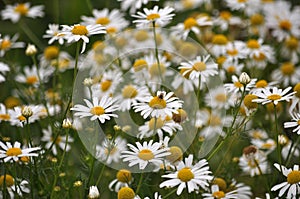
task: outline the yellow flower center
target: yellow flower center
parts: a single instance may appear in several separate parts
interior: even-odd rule
[[[212,196],[217,199],[220,199],[225,197],[225,193],[222,191],[217,191],[213,193]]]
[[[28,163],[30,160],[30,158],[28,156],[24,156],[19,159],[24,163]]]
[[[225,180],[221,178],[216,178],[213,180],[213,184],[219,185],[218,186],[220,189],[221,190],[225,191],[227,187],[227,184]]]
[[[292,24],[289,20],[283,20],[279,22],[279,27],[285,31],[287,31],[291,30]]]
[[[15,8],[14,11],[22,15],[26,15],[28,12],[28,7],[24,4],[20,3],[22,4],[18,4]]]
[[[160,15],[157,13],[153,13],[148,15],[147,15],[146,19],[150,21],[156,20],[156,19],[160,18]]]
[[[258,162],[258,159],[257,161],[256,159],[257,163],[252,159],[249,159],[248,162],[248,166],[253,169],[257,167]]]
[[[4,102],[5,106],[8,108],[12,108],[19,105],[20,103],[19,99],[15,97],[11,96],[7,98],[6,98]]]
[[[159,129],[163,127],[164,123],[164,122],[160,117],[158,118],[151,118],[148,124],[149,125],[149,129],[152,130]]]
[[[194,4],[193,0],[181,0],[182,4],[184,8],[189,9],[193,7],[194,5]]]
[[[124,87],[122,92],[122,96],[125,98],[132,98],[136,97],[136,96],[138,93],[135,87],[131,85],[128,85]]]
[[[298,119],[297,124],[300,125],[300,120],[299,121]]]
[[[226,60],[227,59],[226,56],[222,56],[218,57],[216,61],[218,65],[222,65]]]
[[[25,121],[26,121],[26,119],[23,115],[19,115],[21,116],[18,116],[19,121],[22,121],[20,122]]]
[[[59,52],[59,51],[58,47],[54,46],[50,46],[46,48],[45,47],[44,53],[44,57],[48,60],[52,60],[58,58]]]
[[[0,122],[2,120],[6,121],[10,120],[10,115],[8,114],[0,114]]]
[[[14,185],[14,180],[12,176],[7,174],[5,176],[3,175],[0,176],[0,186],[1,188],[4,184],[4,179],[5,177],[5,181],[6,187],[10,187]]]
[[[271,149],[274,145],[271,143],[262,143],[264,144],[260,147],[263,149]]]
[[[253,99],[257,99],[258,98],[257,96],[252,94],[249,94],[245,96],[244,101],[244,105],[249,109],[253,109],[258,107],[258,104],[254,102],[252,102]]]
[[[296,170],[295,171],[291,171],[287,176],[287,182],[290,184],[295,184],[300,182],[300,171]]]
[[[221,11],[220,13],[220,17],[225,20],[227,21],[230,20],[231,16],[231,13],[227,11]]]
[[[251,25],[257,26],[263,24],[264,23],[264,19],[263,15],[259,14],[256,14],[252,15],[250,19]]]
[[[118,195],[118,199],[134,199],[135,197],[135,192],[133,191],[134,190],[128,187],[123,187],[119,190]]]
[[[179,173],[177,175],[178,179],[179,179],[183,182],[187,182],[194,178],[194,174],[192,172],[190,168],[186,167],[184,168],[177,172]]]
[[[256,87],[259,88],[265,88],[268,84],[266,80],[260,80],[256,83]]]
[[[228,48],[227,53],[227,54],[231,56],[235,56],[238,55],[238,50],[237,49],[233,49],[229,50]]]
[[[218,34],[214,36],[212,40],[212,43],[218,45],[226,45],[228,42],[228,40],[226,36],[222,34]]]
[[[242,88],[243,86],[243,84],[238,81],[236,82],[234,82],[234,86],[238,88]]]
[[[209,125],[213,126],[217,126],[221,124],[221,118],[217,116],[213,115],[215,116],[211,116],[209,121]]]
[[[88,30],[87,30],[86,26],[82,25],[75,25],[71,31],[74,35],[87,35],[88,34]]]
[[[105,111],[103,107],[99,106],[94,106],[96,107],[91,108],[90,113],[92,113],[94,115],[101,115],[105,113]]]
[[[103,91],[107,91],[110,87],[112,85],[112,81],[110,80],[104,80],[106,81],[102,81],[101,84],[101,90]]]
[[[38,82],[38,77],[33,75],[34,76],[28,76],[26,79],[26,83],[29,84],[34,84]]]
[[[22,150],[20,148],[16,148],[12,147],[14,148],[10,148],[6,151],[6,155],[9,156],[17,156],[21,154],[22,154]]]
[[[215,96],[215,100],[219,102],[226,102],[227,98],[226,94],[222,93],[220,93]]]
[[[163,65],[165,64],[160,63],[159,66],[156,62],[155,64],[152,64],[149,69],[149,73],[150,73],[152,77],[155,76],[159,76],[160,74],[164,74],[166,70],[165,66]]]
[[[245,3],[249,0],[238,0],[239,3]]]
[[[263,137],[262,133],[260,131],[256,131],[252,133],[252,137],[256,139],[262,139]]]
[[[194,70],[200,72],[207,70],[206,69],[206,64],[203,62],[196,62],[195,64],[194,62],[193,69]]]
[[[55,139],[55,144],[57,144],[58,145],[61,141],[61,139],[62,141],[61,136],[57,136],[56,141]],[[49,139],[53,142],[55,138],[56,137],[52,137]]]
[[[266,58],[265,54],[263,52],[259,52],[259,54],[258,55],[254,54],[253,57],[254,60],[259,61],[264,61]]]
[[[117,176],[116,176],[118,181],[125,183],[129,183],[132,179],[131,173],[130,171],[125,169],[122,169],[117,172]]]
[[[106,30],[108,34],[112,34],[116,33],[118,29],[115,27],[108,27]]]
[[[294,37],[289,37],[291,38],[286,39],[285,44],[286,45],[288,49],[293,50],[297,50],[299,44],[298,39]]]
[[[104,26],[110,23],[110,19],[106,17],[101,17],[97,19],[96,22],[98,24],[100,24]]]
[[[277,94],[272,94],[268,96],[267,99],[274,101],[277,100],[281,99],[281,96]]]
[[[227,68],[227,72],[230,73],[235,73],[236,69],[235,66],[230,66]]]
[[[187,19],[184,21],[184,29],[188,30],[197,25],[197,21],[193,18],[191,17]]]
[[[148,32],[144,30],[139,30],[141,31],[137,31],[134,36],[135,40],[140,42],[143,41],[147,40],[149,37]]]
[[[143,160],[147,161],[153,159],[154,157],[154,155],[151,150],[147,149],[145,149],[141,150],[138,154],[138,157]]]
[[[143,68],[147,68],[148,66],[147,62],[146,61],[142,59],[139,59],[135,61],[133,65],[134,71],[137,72],[143,69]]]
[[[258,41],[254,39],[250,39],[247,43],[247,47],[252,49],[256,49],[260,48],[260,45]]]
[[[296,93],[295,94],[296,97],[300,98],[300,83],[297,83],[293,89]]]
[[[294,74],[295,70],[295,68],[294,64],[290,62],[285,62],[287,63],[283,63],[280,69],[281,69],[281,71],[283,74],[288,76]]]
[[[9,40],[4,40],[1,42],[0,49],[2,50],[6,50],[10,48],[11,46],[11,41]]]
[[[183,160],[182,159],[183,153],[181,149],[182,148],[180,148],[176,146],[173,146],[169,148],[169,151],[171,154],[167,156],[166,157],[167,160],[172,163],[179,161]]]
[[[166,101],[160,96],[156,96],[154,97],[150,100],[149,105],[151,108],[158,109],[164,109],[166,106]]]

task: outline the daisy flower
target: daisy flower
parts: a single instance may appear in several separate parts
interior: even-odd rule
[[[296,127],[293,130],[293,132],[296,132],[299,136],[300,134],[300,113],[294,113],[290,115],[292,116],[292,122],[285,122],[284,124],[284,128],[289,128]]]
[[[64,34],[60,34],[61,30],[59,30],[59,25],[57,24],[49,24],[48,27],[47,31],[46,29],[46,34],[43,35],[43,38],[47,38],[47,39],[49,38],[48,44],[52,44],[54,41],[58,41],[59,44],[62,45],[64,44]]]
[[[124,10],[128,10],[129,8],[130,12],[130,13],[134,13],[135,11],[139,9],[144,5],[148,4],[148,2],[153,1],[160,1],[158,0],[119,0],[117,1],[121,2],[121,9]]]
[[[226,52],[225,57],[226,55],[226,61],[233,61],[237,62],[240,59],[245,59],[247,56],[246,49],[245,51],[246,46],[244,42],[236,40],[237,41],[229,42],[226,46]]]
[[[220,189],[218,185],[212,185],[211,188],[211,193],[204,193],[202,194],[203,198],[204,199],[213,199],[218,198],[227,199],[238,198],[237,190],[229,191],[231,192],[225,192],[221,190]]]
[[[194,80],[190,80],[189,78],[189,74],[183,75],[183,74],[185,70],[181,69],[179,73],[175,76],[173,81],[172,81],[171,85],[174,89],[181,90],[181,88],[184,95],[185,95],[189,93],[190,92],[194,92],[194,86],[197,86],[198,83],[196,79]]]
[[[289,87],[283,90],[276,87],[270,87],[272,88],[267,88],[260,91],[261,92],[253,93],[260,99],[255,99],[251,101],[253,102],[262,103],[263,105],[269,103],[274,103],[274,105],[277,105],[279,101],[289,101],[296,92],[288,93],[292,88],[293,87]]]
[[[246,43],[246,47],[245,51],[251,59],[254,59],[255,61],[268,60],[272,60],[273,54],[274,53],[272,47],[268,45],[264,44],[263,45],[264,41],[262,38],[257,38],[259,39],[249,39]],[[262,68],[261,66],[260,68]]]
[[[170,179],[163,182],[159,185],[160,188],[167,187],[173,187],[178,186],[177,191],[177,196],[181,194],[184,188],[187,188],[189,193],[193,192],[194,191],[198,191],[201,186],[202,189],[206,189],[209,185],[208,182],[213,179],[209,170],[208,162],[204,159],[201,160],[194,165],[193,164],[193,156],[191,153],[186,159],[185,157],[185,161],[181,161],[176,168],[177,171],[174,172],[163,176],[161,177]]]
[[[244,64],[242,63],[238,63],[238,61],[232,61],[229,59],[227,59],[222,65],[222,67],[223,71],[227,73],[229,75],[237,74],[237,75],[241,74],[242,71],[244,67]]]
[[[8,111],[5,105],[1,103],[0,104],[0,122],[3,121],[9,121],[11,117],[8,113]]]
[[[259,92],[264,89],[268,89],[272,87],[273,87],[279,83],[277,81],[273,81],[269,82],[264,79],[261,79],[256,82],[254,87],[252,89],[251,87],[250,93],[254,93]]]
[[[40,119],[40,115],[43,108],[43,106],[41,105],[28,105],[26,106],[17,106],[12,109],[10,109],[8,110],[8,114],[9,114],[11,118],[10,119],[10,124],[13,126],[18,126],[23,127],[25,122],[26,122],[26,118],[23,116],[22,112],[24,108],[25,107],[26,107],[32,111],[32,115],[28,118],[28,122],[29,124],[33,123],[38,120]]]
[[[18,22],[22,16],[24,16],[32,18],[43,17],[44,15],[44,11],[43,13],[44,6],[42,5],[34,6],[30,7],[30,3],[18,3],[14,5],[6,5],[6,7],[1,13],[3,21],[8,19],[12,21],[14,23]]]
[[[294,85],[298,83],[300,78],[300,68],[291,62],[286,62],[281,64],[280,68],[276,69],[272,72],[271,76],[274,81],[277,81],[282,82],[283,86]]]
[[[129,170],[125,169],[122,169],[118,171],[116,175],[116,179],[109,183],[109,189],[112,191],[118,192],[122,187],[127,187],[133,182],[133,178],[131,172]],[[114,190],[113,188],[114,186]]]
[[[232,75],[231,80],[232,78],[232,83],[226,83],[224,86],[224,87],[227,91],[229,93],[236,93],[241,92],[245,90],[247,92],[249,92],[250,91],[253,86],[254,88],[255,83],[257,79],[251,79],[249,83],[246,86],[240,82],[238,77],[236,75]]]
[[[5,77],[3,76],[6,72],[10,71],[10,69],[8,65],[2,62],[0,62],[0,83],[5,81]],[[0,42],[1,44],[1,40]]]
[[[229,42],[227,37],[223,34],[217,34],[213,36],[212,41],[209,47],[210,52],[217,57],[222,55],[226,54],[226,47],[228,43]]]
[[[235,105],[235,95],[234,95],[226,90],[223,85],[212,89],[209,89],[209,93],[205,96],[204,100],[206,104],[210,107],[214,109],[222,109],[222,108],[226,109],[226,110]]]
[[[248,15],[254,14],[254,13],[258,11],[261,5],[260,0],[249,0],[245,1],[235,0],[225,0],[227,4],[227,7],[229,7],[231,11],[240,10],[244,12]]]
[[[50,149],[50,147],[52,147],[51,149],[53,154],[56,156],[58,154],[57,151],[57,147],[58,147],[63,150],[65,150],[68,152],[71,148],[70,144],[68,144],[74,141],[74,139],[73,138],[69,136],[68,139],[68,143],[66,143],[66,136],[57,135],[59,136],[53,135],[53,134],[51,126],[48,126],[48,128],[42,130],[43,134],[42,138],[41,136],[41,141],[46,142],[45,148]]]
[[[15,195],[16,192],[20,198],[21,197],[23,196],[23,193],[29,193],[30,191],[30,189],[28,187],[29,184],[28,181],[24,180],[16,179],[11,176],[12,175],[6,174],[5,176],[3,175],[0,176],[0,187],[3,187],[4,185],[4,178],[5,180],[5,185],[9,195],[10,195],[10,198],[16,198]],[[0,190],[0,195],[1,199],[4,194],[1,192],[4,190]],[[17,183],[14,182],[17,181]]]
[[[23,48],[25,47],[25,43],[23,42],[17,42],[17,40],[19,37],[18,33],[17,35],[16,33],[12,38],[8,35],[5,35],[2,39],[1,41],[0,39],[0,57],[3,57],[8,50],[16,48]]]
[[[171,153],[168,152],[169,148],[165,147],[166,148],[161,148],[161,143],[157,142],[153,143],[153,139],[148,142],[144,141],[143,144],[136,142],[136,146],[135,146],[131,144],[127,144],[131,151],[124,151],[120,152],[122,153],[121,157],[123,160],[123,162],[129,162],[129,167],[131,167],[137,164],[139,165],[139,169],[143,170],[145,169],[147,165],[155,165],[153,166],[158,167],[162,164],[165,157]]]
[[[287,198],[297,199],[296,198],[298,197],[296,197],[300,191],[300,176],[299,165],[294,165],[292,170],[290,167],[289,169],[282,165],[280,165],[277,163],[275,163],[274,166],[287,178],[286,181],[276,185],[271,188],[271,191],[275,191],[280,190],[278,196],[281,198],[287,191]]]
[[[182,108],[183,101],[179,100],[178,98],[173,96],[175,94],[172,92],[167,93],[164,91],[157,91],[157,92],[156,96],[147,96],[143,98],[137,100],[141,101],[132,105],[134,110],[135,108],[135,112],[140,112],[144,119],[145,119],[149,116],[158,118],[159,117],[165,118],[167,116],[171,116],[173,112],[174,113],[178,113],[176,109]]]
[[[213,21],[214,25],[219,26],[222,31],[224,31],[228,30],[229,26],[237,26],[242,24],[242,20],[238,17],[236,16],[232,16],[232,13],[228,11],[222,11],[218,14],[220,15]]]
[[[300,83],[298,83],[294,86],[293,91],[296,92],[294,96],[293,96],[291,100],[292,100],[292,104],[290,106],[289,111],[290,113],[298,111],[300,111],[300,107],[299,107],[300,103]],[[297,108],[297,104],[299,108],[298,109]]]
[[[289,37],[285,39],[283,48],[282,49],[280,52],[283,57],[290,59],[291,62],[295,64],[299,61],[299,59],[298,55],[300,52],[300,44],[299,39],[294,36],[289,36]]]
[[[138,18],[132,22],[137,24],[137,27],[147,27],[153,23],[162,27],[163,26],[170,22],[175,14],[171,12],[175,11],[173,10],[175,9],[170,7],[160,8],[158,6],[154,6],[154,8],[152,9],[145,8],[143,9],[144,13],[140,12],[137,12],[137,14],[131,15],[136,18]]]
[[[0,141],[0,160],[1,158],[4,162],[8,162],[17,161],[23,157],[37,157],[38,155],[39,154],[35,152],[41,149],[40,147],[35,147],[22,149],[21,146],[22,145],[18,142],[16,142],[12,145],[10,142],[6,142],[6,144]]]
[[[88,25],[86,26],[78,24],[76,24],[72,26],[64,25],[62,25],[62,31],[57,35],[63,35],[63,36],[67,41],[68,43],[77,42],[80,40],[84,41],[83,42],[81,53],[85,52],[86,44],[89,43],[89,36],[99,34],[105,34],[106,32],[105,27],[99,24],[93,25]]]
[[[52,75],[55,69],[51,67],[45,67],[47,68],[41,67],[38,71],[36,67],[33,67],[25,66],[23,70],[24,70],[24,74],[18,74],[15,78],[16,81],[21,83],[25,83],[31,86],[36,86],[40,84],[41,82],[44,83],[48,81],[50,76]],[[39,78],[40,76],[41,80]],[[39,75],[38,73],[39,71]]]
[[[270,154],[276,147],[276,142],[272,139],[260,140],[262,139],[253,139],[252,138],[251,143],[259,149],[263,151],[265,151],[266,155]]]
[[[104,121],[106,120],[110,120],[110,117],[118,117],[117,115],[112,113],[113,112],[119,109],[117,105],[115,105],[115,100],[110,97],[105,96],[100,99],[96,98],[98,97],[93,97],[92,102],[88,101],[90,100],[84,99],[84,100],[87,106],[81,105],[82,104],[77,104],[70,110],[75,111],[74,115],[79,117],[82,118],[87,117],[91,117],[90,120],[93,121],[97,119],[102,123],[106,122]]]
[[[200,77],[201,83],[206,83],[208,79],[210,76],[214,76],[218,74],[218,65],[209,59],[211,55],[207,55],[207,56],[200,57],[202,56],[197,56],[195,60],[187,62],[182,62],[179,67],[179,69],[181,69],[185,70],[183,73],[183,75],[189,74],[189,79],[193,80],[194,79],[199,79]]]

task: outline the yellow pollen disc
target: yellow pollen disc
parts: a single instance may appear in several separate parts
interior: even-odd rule
[[[139,59],[135,61],[133,65],[134,71],[137,72],[143,69],[143,68],[147,68],[148,66],[147,62],[146,61],[142,59]]]
[[[247,43],[247,47],[252,49],[256,49],[260,48],[260,45],[258,41],[254,39],[250,39]]]
[[[34,76],[28,76],[26,79],[26,83],[29,84],[36,84],[34,83],[38,82],[38,77],[33,75]]]
[[[187,19],[184,21],[184,29],[188,30],[197,25],[197,21],[193,18],[191,17]]]
[[[256,83],[256,87],[259,88],[265,88],[268,84],[266,80],[260,80]]]
[[[158,118],[151,118],[148,124],[149,125],[149,129],[152,130],[159,129],[163,127],[164,123],[164,122],[160,117]]]
[[[20,103],[19,99],[15,97],[11,96],[7,98],[6,98],[4,102],[5,106],[10,109],[11,108],[12,108],[19,105]]]
[[[194,62],[193,69],[194,70],[200,72],[207,70],[206,69],[206,64],[203,62],[196,62],[195,64]]]
[[[253,160],[251,159],[249,160],[248,161],[248,166],[253,169],[256,168],[258,163],[256,164],[257,163]],[[257,161],[257,160],[256,159],[256,161]]]
[[[298,119],[297,124],[300,125],[300,120],[299,121]]]
[[[226,45],[228,42],[228,40],[226,36],[222,34],[218,34],[214,36],[212,40],[212,43],[218,45]]]
[[[265,143],[260,147],[263,149],[271,149],[274,145],[271,143]]]
[[[219,102],[226,102],[227,98],[226,94],[222,93],[220,93],[215,96],[215,100]]]
[[[1,175],[0,178],[0,186],[1,188],[4,184],[4,177],[5,177],[5,181],[6,187],[10,187],[14,185],[14,180],[12,176],[7,174],[4,176],[5,175]]]
[[[284,30],[287,31],[291,30],[292,24],[289,20],[283,20],[279,22],[279,27]]]
[[[113,34],[117,32],[117,28],[115,27],[108,27],[106,30],[108,34]]]
[[[17,156],[21,154],[22,154],[22,150],[20,148],[16,148],[12,147],[14,148],[10,148],[6,151],[6,155],[9,156]]]
[[[149,14],[146,18],[147,20],[152,21],[157,19],[161,17],[160,16],[158,13],[151,13],[153,14]]]
[[[238,50],[237,49],[233,49],[231,50],[227,50],[227,54],[233,56],[239,55],[238,54]]]
[[[244,116],[246,116],[246,111],[245,107],[240,107],[239,109],[239,113]]]
[[[256,102],[252,102],[253,99],[257,99],[258,97],[255,95],[251,94],[247,94],[244,99],[244,105],[249,109],[253,109],[258,107],[258,104]]]
[[[110,80],[106,80],[102,82],[101,83],[101,90],[103,91],[107,91],[110,87],[112,85],[112,81]]]
[[[266,98],[273,101],[278,100],[282,98],[280,95],[276,94],[272,94],[270,95]]]
[[[250,19],[251,25],[258,26],[256,25],[260,25],[264,23],[264,19],[263,15],[259,14],[255,14],[253,15],[252,15]]]
[[[10,120],[10,115],[8,114],[0,114],[0,120],[2,120],[6,121]]]
[[[26,15],[28,12],[28,7],[24,4],[19,4],[15,7],[14,11],[22,15]]]
[[[297,50],[297,49],[299,45],[298,39],[294,37],[289,37],[291,38],[286,39],[285,44],[288,49],[293,50]]]
[[[225,20],[227,21],[230,20],[231,16],[231,13],[227,11],[221,11],[220,13],[220,17]]]
[[[245,3],[249,0],[238,0],[239,3]]]
[[[138,93],[136,89],[136,88],[131,85],[128,85],[124,87],[122,92],[122,96],[125,98],[132,98],[136,97],[136,96]]]
[[[147,40],[149,37],[148,32],[144,30],[139,30],[141,31],[137,31],[134,36],[135,40],[140,42],[143,41]]]
[[[287,63],[282,64],[281,68],[280,68],[282,73],[285,75],[290,75],[294,74],[295,70],[295,68],[294,64],[290,62],[285,62]]]
[[[211,116],[209,121],[209,125],[213,126],[217,126],[221,124],[221,118],[217,116]]]
[[[155,76],[159,76],[160,74],[164,74],[166,70],[165,66],[163,65],[165,64],[160,63],[159,66],[156,62],[155,64],[152,64],[149,69],[149,73],[150,73],[152,77]]]
[[[296,93],[295,92],[295,97],[296,95],[299,99],[300,97],[300,83],[297,83],[293,89]]]
[[[156,96],[154,97],[150,100],[149,105],[151,108],[158,109],[162,109],[166,107],[166,102],[165,100],[160,98],[161,97]]]
[[[183,182],[187,182],[194,178],[194,174],[192,172],[190,168],[186,167],[184,168],[177,172],[179,173],[177,175],[178,179],[179,179]]]
[[[225,193],[222,191],[217,191],[213,193],[212,196],[217,199],[220,199],[225,197]]]
[[[117,46],[118,47],[123,47],[129,42],[123,37],[118,37],[117,39],[116,37],[115,43]]]
[[[2,50],[6,50],[10,48],[11,46],[11,41],[9,40],[4,40],[1,42],[0,49]]]
[[[106,17],[101,17],[97,19],[96,22],[98,24],[100,24],[104,26],[110,23],[110,19]]]
[[[52,60],[57,58],[59,54],[59,50],[58,47],[54,46],[50,46],[46,48],[45,47],[44,53],[44,57],[48,60]]]
[[[27,163],[31,160],[30,159],[28,156],[24,156],[20,158],[21,161],[25,163]]]
[[[218,186],[220,189],[221,190],[225,191],[227,187],[227,184],[225,180],[221,178],[216,178],[213,180],[213,184],[219,185]]]
[[[87,35],[88,34],[88,30],[87,30],[86,26],[80,25],[75,25],[71,31],[74,35]]]
[[[273,103],[268,103],[267,105],[266,103],[267,111],[273,113],[275,109],[274,110],[274,106]],[[283,108],[283,107],[282,103],[279,102],[276,106],[276,108],[277,112],[281,112]]]
[[[183,160],[182,159],[183,153],[181,149],[182,148],[180,148],[176,146],[173,146],[169,148],[169,152],[172,153],[166,157],[167,160],[172,163],[179,161]]]
[[[108,148],[105,148],[105,154],[107,155],[111,155],[115,154],[116,151],[117,153],[117,149],[118,148],[114,147],[113,148],[109,150]]]
[[[295,171],[291,171],[287,176],[287,182],[290,184],[295,184],[300,182],[300,171],[296,170]]]
[[[226,60],[227,59],[226,56],[222,56],[218,57],[216,61],[218,65],[222,65]]]
[[[257,131],[255,131],[254,133],[253,131],[252,137],[256,139],[262,139],[263,137],[261,132]]]
[[[259,61],[264,61],[266,58],[265,54],[263,52],[259,52],[259,54],[258,55],[254,54],[253,57],[254,60]]]
[[[146,161],[150,160],[154,158],[154,155],[151,150],[147,149],[144,149],[140,151],[138,155],[139,158]]]
[[[116,177],[118,181],[125,183],[129,183],[132,179],[131,173],[130,171],[125,169],[122,169],[118,171]]]
[[[227,68],[227,72],[230,73],[235,73],[236,69],[235,66],[230,66]]]
[[[22,121],[20,122],[25,121],[26,121],[26,118],[24,116],[20,115],[21,116],[18,116],[19,121]]]
[[[91,108],[90,113],[92,113],[94,115],[101,115],[105,113],[105,111],[103,107],[99,106],[94,106],[96,107]]]
[[[193,0],[181,0],[183,7],[187,9],[191,9],[194,5],[194,4]]]
[[[234,82],[234,86],[238,88],[242,88],[243,86],[243,84],[238,81],[236,82]]]
[[[134,199],[135,197],[135,192],[133,191],[134,190],[128,187],[123,187],[119,190],[118,195],[118,199]]]
[[[192,57],[190,56],[192,55],[196,55],[198,52],[198,47],[194,44],[190,42],[182,42],[182,44],[181,42],[179,46],[178,44],[179,52],[182,56]]]
[[[59,144],[60,143],[62,139],[61,140],[61,136],[57,136],[56,141],[55,139],[55,144]],[[53,142],[55,138],[53,137],[52,137],[49,139]]]

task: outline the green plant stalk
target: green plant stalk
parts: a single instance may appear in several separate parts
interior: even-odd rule
[[[141,187],[141,186],[143,179],[144,172],[142,172],[140,177],[136,191],[136,194],[138,194]]]
[[[178,190],[177,189],[173,189],[172,191],[167,194],[167,195],[163,197],[163,199],[167,199],[168,198],[174,193]]]
[[[296,141],[293,145],[292,143],[287,157],[285,165],[289,165],[289,164],[291,160],[291,158],[295,152],[296,148],[296,147],[298,144],[300,140],[300,136],[298,136]]]
[[[277,154],[279,162],[279,164],[282,165],[281,149],[281,147],[279,143],[279,135],[278,126],[278,122],[277,109],[275,104],[273,103],[275,118],[275,128],[276,136],[275,134],[276,138],[277,150]],[[282,170],[281,165],[280,168],[280,169],[282,173]]]
[[[154,40],[155,44],[155,56],[157,61],[157,65],[159,73],[159,76],[162,83],[163,81],[163,79],[161,70],[160,66],[160,62],[158,54],[158,48],[156,35],[155,22],[154,20],[153,23],[153,28],[152,26]]]

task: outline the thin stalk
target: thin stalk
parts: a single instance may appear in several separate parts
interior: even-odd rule
[[[284,165],[289,165],[290,161],[291,161],[291,157],[292,157],[296,149],[296,145],[297,147],[300,140],[300,136],[298,136],[296,142],[293,144],[291,144],[291,147],[288,154],[286,164]]]
[[[167,199],[169,197],[174,193],[178,190],[177,189],[173,189],[172,191],[167,194],[167,195],[163,197],[163,199]]]
[[[138,194],[139,190],[140,190],[143,179],[143,177],[144,173],[142,172],[140,177],[136,191],[136,194]]]
[[[282,165],[281,149],[281,147],[279,143],[279,135],[278,126],[278,122],[277,109],[275,104],[273,103],[275,115],[275,127],[276,137],[277,151],[277,155],[279,160],[279,164]],[[282,173],[282,168],[280,165],[280,169]]]
[[[160,66],[160,62],[158,54],[158,50],[157,41],[156,34],[155,23],[153,20],[153,29],[152,27],[154,39],[155,45],[155,56],[157,61],[157,65],[159,73],[159,76],[162,83],[163,80],[162,74]]]
[[[90,0],[86,0],[86,3],[90,12],[92,13],[93,9],[93,7]],[[109,2],[109,1],[108,0],[108,2]]]
[[[66,135],[66,140],[63,152],[60,162],[58,168],[59,171],[61,167],[65,156],[68,142],[69,134],[69,128],[67,128]]]

